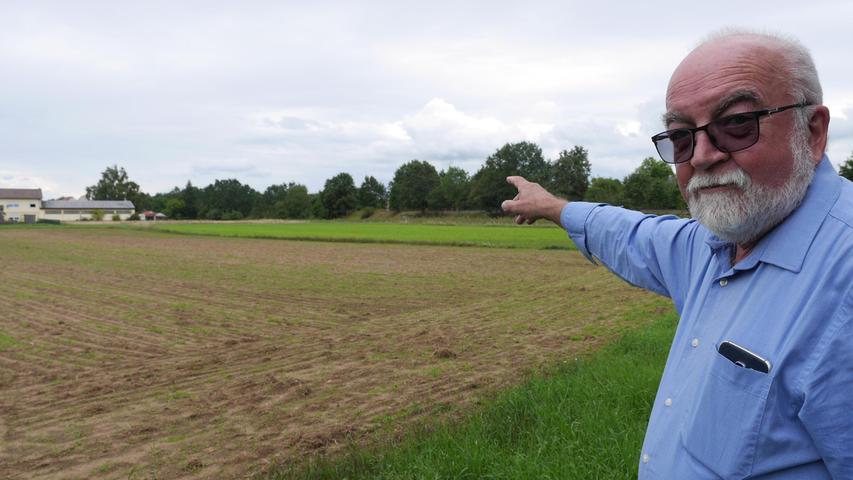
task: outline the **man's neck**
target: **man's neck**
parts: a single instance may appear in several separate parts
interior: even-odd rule
[[[745,245],[737,244],[735,250],[734,256],[732,259],[732,267],[738,263],[742,260],[746,258],[752,251],[757,243],[757,241]]]

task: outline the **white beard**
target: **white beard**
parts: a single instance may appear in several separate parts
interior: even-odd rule
[[[788,180],[781,187],[773,188],[754,184],[749,176],[741,168],[722,174],[694,174],[687,186],[688,205],[691,215],[707,228],[723,240],[742,245],[758,240],[761,236],[781,222],[800,205],[814,174],[815,166],[812,161],[807,132],[798,132],[791,137],[791,151],[793,155],[793,170]],[[737,191],[706,193],[699,192],[700,188],[716,185],[732,185],[741,191],[739,195]]]

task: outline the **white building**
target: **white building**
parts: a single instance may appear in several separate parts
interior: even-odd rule
[[[108,200],[50,200],[43,202],[41,218],[48,220],[68,221],[89,220],[93,218],[93,214],[97,210],[103,214],[103,220],[112,220],[114,215],[118,215],[121,220],[127,220],[134,212],[134,206],[132,202],[125,200],[116,201]]]
[[[42,193],[41,189],[0,189],[0,222],[13,222],[34,223],[40,218],[42,205]]]
[[[134,213],[135,208],[132,202],[125,200],[55,200],[41,201],[42,193],[40,189],[0,189],[0,223],[9,222],[35,223],[39,220],[56,220],[66,222],[92,219],[96,211],[102,212],[104,220],[112,220],[116,214],[122,220],[126,220]]]

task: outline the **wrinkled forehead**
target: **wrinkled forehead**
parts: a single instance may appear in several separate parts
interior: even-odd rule
[[[679,64],[672,76],[667,89],[666,104],[668,116],[676,112],[679,116],[691,117],[706,116],[718,111],[723,103],[733,104],[732,99],[748,101],[756,105],[769,105],[781,101],[788,95],[790,82],[785,73],[784,56],[777,46],[765,42],[737,38],[718,41],[698,47]],[[749,95],[741,94],[749,91]]]

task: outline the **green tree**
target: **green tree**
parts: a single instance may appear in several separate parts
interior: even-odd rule
[[[526,141],[512,144],[508,143],[487,158],[485,163],[476,174],[472,177],[469,198],[471,205],[489,211],[498,211],[501,201],[513,198],[516,193],[515,189],[505,181],[507,176],[520,175],[530,181],[548,186],[549,166],[543,157],[541,148],[534,143]]]
[[[309,218],[311,216],[312,202],[306,186],[290,182],[285,197],[274,205],[276,210],[280,218],[301,219]]]
[[[570,151],[562,150],[557,159],[551,166],[551,172],[550,185],[547,186],[552,193],[572,201],[583,199],[589,185],[590,166],[587,150],[580,146],[576,146]]]
[[[138,184],[129,180],[128,176],[124,168],[116,165],[105,169],[102,173],[101,179],[96,184],[86,188],[86,198],[90,200],[129,200],[136,206],[142,203],[140,196],[140,188]]]
[[[140,212],[147,210],[152,210],[151,204],[152,202],[152,196],[144,192],[140,192],[136,197],[136,199],[130,201],[133,203],[135,211]]]
[[[253,209],[253,216],[261,218],[286,218],[286,213],[283,207],[286,203],[286,199],[288,188],[288,184],[270,185],[258,198],[257,202]]]
[[[366,176],[358,190],[358,204],[359,208],[371,207],[376,208],[385,208],[388,194],[385,186],[374,177],[372,176]]]
[[[245,185],[235,179],[228,179],[224,180],[217,180],[203,189],[201,197],[201,208],[205,213],[205,217],[211,219],[222,219],[227,213],[229,218],[236,217],[232,212],[239,212],[242,218],[248,216],[256,202],[256,198],[259,194],[249,185]]]
[[[325,212],[325,218],[337,218],[345,216],[355,210],[357,203],[357,191],[352,176],[347,173],[341,173],[326,181],[321,195],[321,199]]]
[[[427,198],[429,194],[439,183],[439,176],[434,166],[425,161],[413,160],[399,167],[395,173],[390,189],[390,208],[397,211],[409,209],[414,209],[425,211],[429,206]]]
[[[853,181],[853,154],[851,154],[846,161],[841,165],[839,170],[839,174],[849,180]]]
[[[144,210],[151,210],[157,212],[165,212],[167,201],[176,197],[177,187],[170,192],[162,193],[158,193],[152,196],[148,196],[145,200],[145,206]]]
[[[450,166],[446,170],[442,170],[439,174],[439,184],[428,195],[428,202],[429,208],[436,210],[458,210],[466,208],[470,187],[470,178],[466,171],[458,167]]]
[[[635,171],[625,178],[623,199],[626,207],[634,209],[681,209],[685,207],[675,176],[670,165],[652,157],[647,157]]]
[[[183,212],[186,206],[183,200],[176,195],[174,196],[169,196],[165,201],[162,211],[167,217],[175,219],[183,218]]]
[[[198,218],[198,205],[199,189],[193,186],[191,182],[187,181],[185,188],[180,191],[179,198],[183,201],[184,206],[181,212],[181,218],[186,218],[191,219]]]
[[[327,213],[322,201],[323,195],[323,191],[317,192],[319,193],[309,195],[311,202],[311,213],[312,217],[317,218],[327,218]]]
[[[621,181],[617,179],[611,178],[596,177],[591,180],[590,185],[585,194],[584,200],[590,202],[595,202],[606,203],[612,205],[623,205],[623,185]]]
[[[101,221],[104,219],[105,213],[102,209],[96,209],[91,212],[91,219],[94,221]]]

